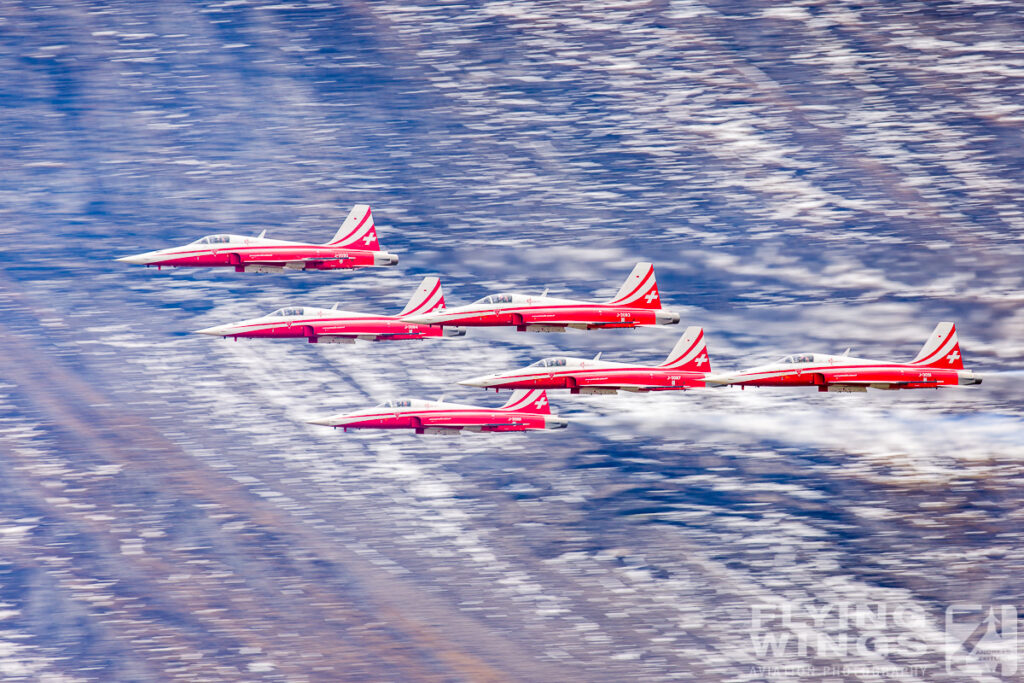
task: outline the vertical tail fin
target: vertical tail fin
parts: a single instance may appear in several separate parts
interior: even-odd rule
[[[551,414],[551,413],[545,390],[515,390],[506,404],[500,409],[516,412],[522,412],[536,414]]]
[[[426,277],[416,289],[404,309],[400,312],[399,317],[416,314],[423,314],[431,312],[438,308],[442,308],[445,304],[442,288],[439,277]]]
[[[341,226],[332,240],[326,244],[333,246],[350,246],[358,249],[370,251],[381,251],[378,241],[370,205],[356,204]]]
[[[960,351],[956,329],[954,322],[940,322],[933,331],[916,357],[910,364],[932,367],[958,370],[964,368]]]
[[[660,367],[689,371],[709,372],[711,368],[711,363],[706,345],[703,328],[692,326],[686,329],[668,356],[666,360]]]
[[[655,277],[653,264],[642,262],[636,264],[633,270],[609,304],[642,308],[661,309],[661,303]]]

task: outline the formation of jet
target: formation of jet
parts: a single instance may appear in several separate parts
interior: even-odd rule
[[[708,385],[769,386],[817,386],[820,392],[865,392],[868,387],[888,390],[934,388],[953,385],[981,385],[982,377],[964,368],[955,326],[953,322],[940,322],[913,361],[906,363],[896,363],[817,353],[807,353],[790,355],[774,363],[755,367],[732,374],[707,377]]]
[[[390,400],[370,409],[315,420],[311,423],[351,429],[410,429],[419,434],[457,434],[467,432],[510,432],[565,428],[569,421],[551,413],[544,390],[567,390],[573,394],[613,394],[619,391],[644,392],[738,385],[777,387],[816,386],[821,392],[866,392],[868,388],[891,390],[981,385],[982,377],[964,367],[954,323],[940,322],[913,361],[904,364],[841,355],[814,353],[793,354],[776,362],[736,372],[713,374],[702,327],[687,327],[665,361],[655,366],[603,361],[600,352],[595,358],[549,357],[519,369],[461,380],[460,385],[515,391],[505,406],[490,408],[415,399]],[[492,294],[468,305],[447,308],[439,277],[425,277],[401,312],[394,315],[356,313],[337,308],[285,307],[261,317],[197,330],[199,334],[238,338],[304,338],[311,343],[353,343],[358,339],[373,341],[418,339],[464,335],[467,327],[511,326],[526,332],[563,332],[569,328],[585,330],[678,324],[679,314],[662,308],[652,263],[638,262],[613,299],[600,303],[552,297],[508,293]],[[121,262],[160,267],[232,267],[238,272],[347,269],[398,264],[398,257],[380,248],[370,206],[356,205],[331,241],[320,245],[274,240],[259,236],[211,235],[187,245],[120,258]]]
[[[438,309],[429,313],[413,317],[413,321],[431,325],[477,327],[514,326],[518,331],[537,332],[564,332],[566,328],[586,329],[633,328],[638,326],[676,324],[681,319],[677,313],[662,309],[653,266],[649,263],[638,263],[612,300],[598,303],[550,297],[544,293],[539,296],[505,293],[490,295],[468,305]]]
[[[324,270],[349,269],[378,266],[392,266],[398,263],[398,256],[383,250],[379,245],[370,207],[366,205],[356,205],[331,241],[321,245],[279,240],[264,237],[266,230],[254,237],[224,234],[203,237],[189,244],[120,258],[117,261],[140,265],[163,267],[233,267],[236,272],[283,272],[287,270]]]
[[[413,399],[388,400],[372,408],[354,412],[335,415],[309,421],[313,424],[350,429],[411,429],[420,434],[456,435],[462,432],[518,432],[532,430],[559,429],[567,427],[568,420],[552,414],[544,391],[515,391],[508,402],[499,408],[488,408],[436,401]]]
[[[284,307],[262,317],[197,330],[199,334],[237,338],[304,338],[311,343],[354,343],[356,339],[371,341],[403,340],[447,336],[462,336],[466,331],[462,328],[433,326],[410,322],[408,317],[434,310],[444,305],[444,296],[439,277],[426,277],[418,286],[404,309],[396,315],[367,314],[339,310],[336,305],[329,309],[306,307]]]
[[[467,379],[458,383],[467,386],[499,389],[569,389],[572,394],[615,394],[619,390],[638,392],[681,390],[705,386],[705,377],[709,374],[711,365],[702,327],[688,327],[663,363],[653,366],[641,366],[600,360],[600,353],[593,359],[562,357],[545,358],[525,368]]]

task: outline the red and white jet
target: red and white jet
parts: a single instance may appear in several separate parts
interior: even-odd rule
[[[339,414],[311,421],[309,423],[347,429],[413,429],[418,434],[456,435],[462,432],[515,432],[519,431],[566,428],[568,420],[551,414],[545,391],[516,391],[507,403],[499,408],[487,408],[435,401],[412,399],[388,400],[372,408],[351,413]]]
[[[417,316],[413,320],[424,324],[473,326],[515,326],[519,331],[538,332],[564,332],[566,328],[586,329],[603,328],[630,328],[646,325],[677,324],[680,318],[677,313],[662,309],[652,263],[638,263],[612,300],[601,303],[587,302],[550,297],[546,293],[536,296],[504,293],[488,296],[468,305],[439,309],[429,314]]]
[[[868,387],[887,390],[933,388],[952,385],[973,385],[982,383],[981,377],[969,370],[964,369],[955,326],[953,322],[940,322],[936,327],[914,360],[908,363],[895,363],[856,358],[816,353],[790,355],[777,362],[748,369],[734,374],[707,377],[707,384],[751,386],[817,386],[821,392],[865,392]]]
[[[465,328],[453,327],[445,328],[408,322],[407,317],[433,310],[444,305],[443,291],[438,277],[427,277],[419,285],[403,310],[398,315],[385,315],[367,314],[338,310],[336,304],[334,308],[290,307],[282,308],[262,317],[198,330],[198,334],[239,338],[306,338],[309,343],[354,343],[356,339],[371,341],[381,341],[460,336],[465,334]]]
[[[185,246],[175,247],[119,258],[118,261],[140,265],[163,267],[233,267],[236,272],[282,272],[286,269],[297,270],[329,270],[397,265],[399,256],[380,249],[370,207],[366,205],[356,205],[331,241],[322,245],[294,242],[265,238],[265,230],[256,237],[222,234],[203,237]]]
[[[600,360],[600,354],[593,359],[558,357],[543,359],[527,367],[508,372],[476,377],[458,383],[463,385],[498,389],[568,389],[574,394],[615,394],[619,390],[638,392],[681,390],[705,386],[704,378],[710,371],[710,359],[707,351],[702,327],[687,327],[664,363],[656,366],[639,366]]]

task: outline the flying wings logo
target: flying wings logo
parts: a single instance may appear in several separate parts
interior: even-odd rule
[[[988,606],[972,604],[953,604],[946,609],[946,634],[947,638],[946,665],[947,672],[970,673],[998,673],[1004,676],[1016,674],[1018,666],[1017,612],[1013,605]]]

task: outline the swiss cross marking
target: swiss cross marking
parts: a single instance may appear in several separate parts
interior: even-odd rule
[[[960,356],[957,350],[954,350],[952,353],[946,356],[947,359],[950,364],[953,364]]]
[[[373,230],[369,231],[366,236],[363,240],[365,244],[369,244],[375,239],[375,235]]]
[[[656,289],[653,289],[651,292],[644,296],[644,299],[650,304],[654,299],[658,297],[658,293]]]
[[[533,405],[537,408],[539,409],[541,408],[547,404],[545,397],[541,397],[536,401],[535,401]]]
[[[701,354],[696,360],[696,365],[699,367],[704,363],[707,361],[707,355],[705,354]]]

